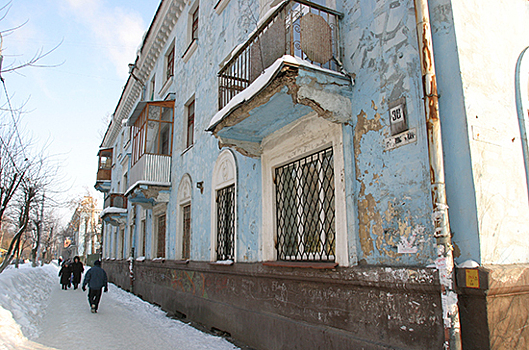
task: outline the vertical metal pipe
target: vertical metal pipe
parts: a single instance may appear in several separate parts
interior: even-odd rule
[[[433,211],[433,217],[437,247],[436,267],[439,272],[443,318],[445,338],[444,349],[461,350],[460,328],[458,304],[458,299],[454,283],[454,270],[453,247],[451,243],[451,236],[446,196],[443,151],[438,99],[437,84],[435,70],[432,39],[428,6],[428,0],[414,0],[421,68],[424,97],[430,167],[431,191]]]

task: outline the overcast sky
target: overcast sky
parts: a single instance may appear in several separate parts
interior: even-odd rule
[[[102,196],[94,190],[97,168],[97,151],[107,125],[105,120],[114,110],[128,75],[128,63],[132,63],[144,33],[151,21],[159,4],[159,0],[12,0],[8,13],[0,23],[1,32],[25,24],[11,34],[3,36],[2,52],[4,57],[4,69],[9,63],[27,61],[40,51],[46,52],[58,45],[57,49],[39,63],[59,66],[40,68],[26,68],[15,73],[6,73],[3,77],[14,107],[20,106],[27,101],[23,122],[25,130],[33,135],[34,140],[40,145],[49,144],[48,153],[62,159],[62,171],[66,180],[64,185],[70,197],[85,194],[88,189],[101,201]],[[6,94],[0,90],[0,99],[2,106],[6,101]],[[9,2],[0,0],[0,5]]]

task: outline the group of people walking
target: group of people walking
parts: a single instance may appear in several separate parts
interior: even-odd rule
[[[94,266],[86,272],[81,289],[85,292],[87,284],[89,289],[88,295],[88,299],[92,314],[97,312],[102,292],[108,292],[108,281],[106,273],[101,267],[101,260],[94,261]],[[73,262],[69,260],[63,261],[59,272],[60,282],[63,290],[66,290],[73,285],[74,290],[77,289],[81,281],[82,274],[84,271],[84,267],[78,256],[74,256]]]
[[[84,268],[83,264],[80,260],[79,256],[74,256],[73,262],[69,260],[64,261],[59,272],[60,282],[63,290],[67,290],[69,288],[73,285],[74,290],[77,289],[80,283],[82,274],[84,272]]]

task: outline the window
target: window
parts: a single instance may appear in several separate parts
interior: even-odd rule
[[[216,252],[217,260],[234,260],[234,245],[235,205],[235,185],[231,185],[217,191],[217,247]]]
[[[182,259],[186,260],[190,258],[190,249],[191,227],[191,205],[189,204],[182,207],[182,214],[183,223],[182,221],[183,230]]]
[[[237,249],[236,230],[237,217],[236,200],[237,196],[236,187],[236,168],[235,157],[231,151],[225,150],[218,157],[214,167],[212,184],[213,188],[212,195],[212,220],[211,233],[212,251],[211,260],[214,261],[230,260],[235,261]]]
[[[125,240],[125,229],[120,227],[119,232],[118,250],[118,254],[117,258],[119,259],[123,259],[124,258],[125,246],[126,245]]]
[[[189,103],[187,105],[187,122],[186,129],[187,133],[186,138],[186,148],[188,148],[193,145],[194,141],[194,134],[195,112],[195,101],[194,96]]]
[[[129,228],[129,249],[130,249],[129,253],[131,257],[135,258],[136,256],[135,251],[134,253],[135,248],[134,239],[134,225],[130,225]]]
[[[193,41],[197,39],[198,38],[198,34],[199,14],[199,5],[197,4],[195,9],[192,14],[191,31],[191,41]]]
[[[157,216],[157,238],[158,236],[157,243],[157,257],[160,258],[165,258],[165,251],[166,229],[166,218],[165,214],[164,214]]]
[[[189,10],[188,15],[187,41],[188,45],[185,51],[182,56],[184,63],[186,63],[196,50],[198,46],[197,44],[198,40],[199,18],[199,1],[197,0],[192,5]]]
[[[153,76],[150,82],[150,99],[151,101],[154,100],[155,94],[155,76]]]
[[[352,189],[346,189],[345,182],[339,180],[345,170],[342,126],[326,120],[311,113],[263,139],[261,160],[263,196],[262,203],[262,215],[263,219],[261,248],[263,261],[273,261],[332,262],[344,267],[356,262],[355,251],[355,242],[347,240],[347,226],[346,193],[351,193]],[[349,256],[350,248],[353,255]]]
[[[172,151],[172,140],[174,101],[163,101],[161,102],[155,102],[147,103],[145,107],[136,120],[132,129],[133,136],[132,155],[132,165],[136,164],[139,159],[145,154],[163,155],[170,156]]]
[[[334,185],[333,152],[331,147],[275,169],[276,197],[276,221],[277,243],[277,260],[286,260],[303,261],[307,260],[326,261],[334,261],[335,255],[335,232]]]
[[[191,258],[191,207],[192,185],[191,177],[187,174],[185,174],[180,182],[177,195],[177,200],[179,208],[177,215],[177,235],[176,242],[177,246],[176,255],[176,259],[187,260]]]
[[[174,43],[173,43],[166,56],[166,80],[168,80],[173,76],[174,68],[175,47]]]
[[[141,221],[141,229],[142,241],[141,252],[141,256],[145,257],[146,255],[146,220],[144,219],[142,220]]]

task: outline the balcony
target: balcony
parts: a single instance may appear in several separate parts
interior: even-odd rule
[[[127,199],[123,194],[113,193],[112,193],[107,196],[106,197],[104,201],[104,208],[114,208],[127,209]]]
[[[111,183],[112,160],[112,156],[113,152],[112,147],[107,149],[100,149],[98,153],[99,161],[96,183],[94,187],[101,192],[106,192],[110,191]]]
[[[127,198],[123,194],[111,193],[106,196],[104,202],[104,208],[100,215],[103,220],[104,221],[114,226],[118,226],[125,225],[127,221]]]
[[[339,31],[339,19],[343,16],[339,12],[304,0],[292,0],[283,2],[265,15],[256,31],[228,57],[218,74],[219,87],[218,96],[219,111],[211,120],[207,130],[211,132],[224,144],[234,147],[243,154],[254,157],[260,157],[260,144],[263,138],[306,115],[315,112],[321,117],[337,123],[345,123],[351,120],[351,91],[352,81],[351,76],[343,71],[340,58]]]
[[[174,106],[174,101],[146,101],[138,103],[127,123],[132,126],[133,139],[131,160],[133,164],[129,172],[129,181],[131,185],[125,194],[129,202],[147,207],[163,202],[168,201],[168,192],[171,184],[170,179]]]

